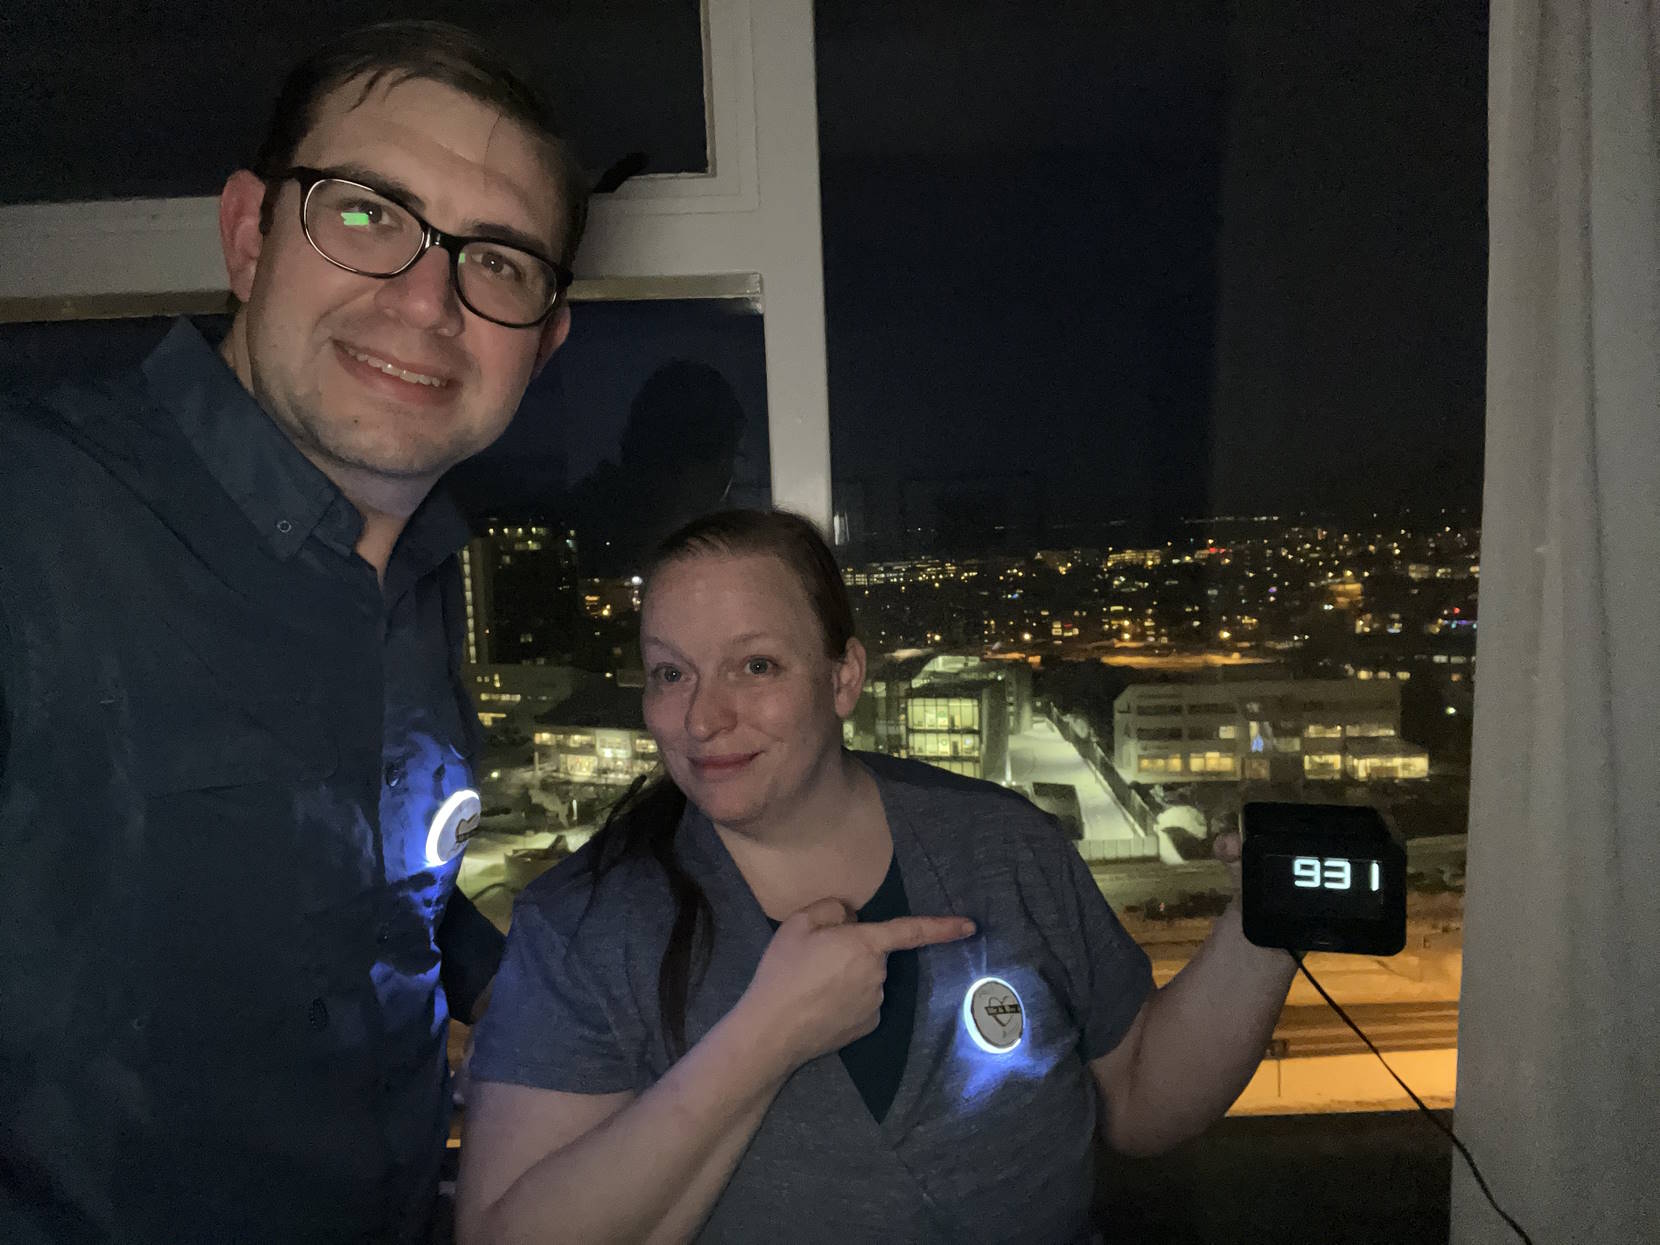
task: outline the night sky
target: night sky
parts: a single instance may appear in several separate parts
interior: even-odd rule
[[[1019,494],[1011,472],[1036,472],[1024,494],[1051,538],[1094,520],[1125,516],[1147,527],[1190,515],[1321,510],[1341,514],[1479,504],[1485,271],[1485,6],[1265,4],[1238,18],[1225,3],[1118,6],[858,2],[820,6],[819,87],[833,448],[838,488],[867,510],[872,526],[928,522],[911,498],[939,493],[926,480],[994,475],[989,493]],[[972,498],[974,485],[960,482],[943,490]]]

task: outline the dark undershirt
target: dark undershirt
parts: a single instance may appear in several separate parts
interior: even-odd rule
[[[889,953],[884,996],[876,1029],[839,1050],[841,1060],[875,1120],[883,1121],[898,1090],[908,1054],[917,996],[918,968],[917,950],[911,949]],[[878,890],[857,913],[860,922],[876,922],[911,915],[896,854]]]

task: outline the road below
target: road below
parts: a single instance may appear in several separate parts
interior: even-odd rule
[[[1458,1009],[1456,1001],[1414,1003],[1409,1002],[1345,1005],[1345,1011],[1382,1052],[1449,1048],[1457,1045]],[[1335,1012],[1324,1004],[1313,1006],[1287,1006],[1276,1026],[1271,1053],[1280,1058],[1299,1058],[1330,1055],[1367,1053],[1366,1046]]]
[[[1054,783],[1072,786],[1076,790],[1086,838],[1095,841],[1141,844],[1144,837],[1105,784],[1078,752],[1047,719],[1035,718],[1030,729],[1011,735],[1009,739],[1010,780],[1016,784]]]

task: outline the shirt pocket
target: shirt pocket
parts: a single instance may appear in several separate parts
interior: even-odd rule
[[[252,694],[233,702],[213,697],[191,698],[166,695],[136,701],[132,716],[132,751],[135,788],[146,797],[161,797],[185,792],[226,789],[252,784],[288,784],[326,779],[338,764],[334,738],[321,714],[297,694]]]
[[[305,782],[330,776],[337,764],[335,740],[319,705],[320,691],[308,675],[305,654],[294,649],[292,639],[276,633],[226,626],[190,634],[176,633],[164,647],[126,652],[119,676],[127,686],[108,689],[103,701],[125,719],[121,724],[129,742],[133,785],[149,797],[258,784]]]
[[[192,1055],[237,1046],[254,1066],[273,1058],[278,1045],[303,1040],[308,1007],[317,993],[315,968],[304,956],[306,911],[316,906],[317,875],[354,856],[326,838],[355,832],[349,809],[334,806],[325,788],[337,768],[336,741],[325,716],[299,691],[282,691],[255,677],[223,678],[193,659],[175,660],[167,678],[142,677],[111,700],[127,745],[116,754],[128,767],[135,805],[119,842],[125,878],[130,975],[152,1032],[171,1035],[153,1053],[185,1069]]]

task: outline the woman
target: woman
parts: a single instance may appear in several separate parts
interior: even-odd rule
[[[1188,967],[1162,990],[1055,823],[1015,794],[914,762],[844,751],[841,731],[861,692],[865,658],[835,559],[809,523],[789,514],[732,510],[693,522],[666,541],[643,589],[644,713],[668,774],[624,803],[593,842],[527,889],[517,905],[508,954],[474,1053],[458,1212],[462,1242],[643,1240],[808,1241],[1088,1240],[1094,1137],[1130,1153],[1154,1153],[1197,1133],[1223,1114],[1254,1071],[1290,983],[1291,959],[1247,944],[1232,908]]]

